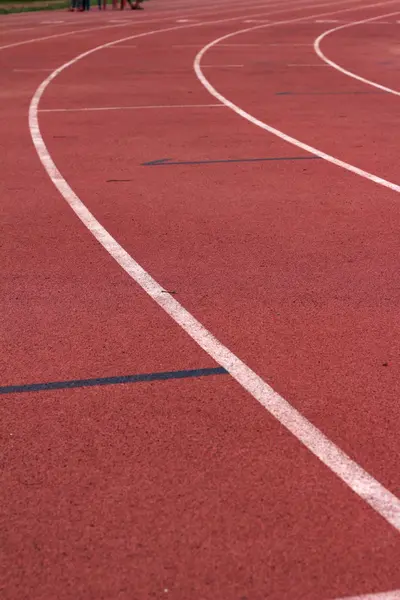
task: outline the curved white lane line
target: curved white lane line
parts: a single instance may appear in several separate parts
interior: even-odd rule
[[[194,65],[194,70],[199,80],[210,94],[239,115],[253,124],[292,144],[335,165],[396,192],[400,192],[400,185],[373,174],[330,155],[283,132],[271,126],[251,115],[229,100],[216,90],[202,72],[201,61],[206,52],[221,42],[243,33],[251,32],[258,29],[265,28],[280,24],[290,23],[295,21],[291,20],[285,21],[243,29],[223,36],[211,42],[202,48],[195,58]],[[367,6],[360,8],[362,9],[390,4],[394,2],[387,2]],[[358,10],[353,8],[339,11],[340,13],[344,12]],[[296,21],[300,21],[304,19],[296,19]]]
[[[53,161],[41,134],[38,117],[38,109],[41,97],[50,83],[63,71],[85,57],[111,44],[109,43],[97,47],[78,56],[55,70],[37,89],[31,101],[29,109],[29,126],[32,139],[39,157],[50,178],[63,197],[81,221],[103,247],[135,282],[207,353],[220,365],[224,367],[237,382],[246,390],[323,463],[390,524],[400,532],[400,500],[354,461],[303,416],[239,358],[225,346],[173,297],[163,292],[163,288],[126,251],[99,222],[75,193],[64,178]],[[153,31],[132,36],[128,39],[147,36],[159,32],[179,29],[174,27],[163,30]],[[122,38],[119,42],[123,42],[128,38]]]
[[[329,30],[323,33],[318,37],[316,39],[313,46],[316,53],[325,63],[344,74],[361,82],[379,89],[394,95],[400,96],[400,92],[387,87],[358,75],[357,74],[342,67],[327,57],[322,51],[320,46],[323,39],[324,39],[329,35],[340,30],[358,25],[376,21],[377,23],[381,19],[394,16],[399,14],[399,10],[397,12],[384,15],[381,16],[349,23]]]
[[[336,599],[337,600],[400,600],[400,589],[387,592],[382,592],[374,593],[363,595],[358,596],[344,597]]]
[[[124,25],[103,25],[105,26],[94,27],[76,30],[48,35],[30,39],[26,40],[22,40],[5,45],[0,46],[0,50],[3,50],[43,41],[75,35],[82,34],[80,33],[96,32],[100,30],[122,27]]]

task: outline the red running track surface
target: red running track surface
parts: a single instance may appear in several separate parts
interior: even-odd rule
[[[53,69],[91,49],[130,36],[168,29],[96,51],[62,71],[47,88],[39,106],[40,129],[52,158],[71,188],[126,251],[212,333],[390,492],[399,498],[399,378],[398,270],[400,211],[398,194],[307,153],[241,118],[210,95],[194,75],[193,62],[198,50],[215,39],[245,28],[253,29],[212,48],[203,59],[203,73],[222,95],[261,121],[335,157],[398,184],[399,99],[327,67],[312,50],[315,38],[336,25],[317,21],[352,22],[396,11],[396,3],[330,2],[259,2],[247,7],[176,0],[167,5],[151,0],[142,13],[93,12],[84,15],[59,13],[11,16],[0,20],[0,103],[2,114],[1,243],[1,361],[0,366],[2,466],[2,599],[73,599],[324,600],[393,592],[400,589],[400,545],[398,532],[313,455],[227,373],[170,380],[11,393],[6,386],[214,368],[219,366],[126,274],[80,222],[49,179],[31,141],[27,114],[34,91]],[[372,23],[334,32],[322,45],[327,56],[344,68],[398,91],[398,16],[383,24]],[[305,20],[255,29],[258,20],[289,21]]]

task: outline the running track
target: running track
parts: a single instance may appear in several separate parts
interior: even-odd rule
[[[190,0],[150,1],[142,13],[44,13],[13,15],[0,19],[1,195],[1,440],[2,444],[1,597],[5,600],[38,599],[315,600],[400,598],[399,358],[400,350],[398,259],[400,253],[399,136],[400,108],[400,2],[349,0],[258,0],[244,7],[223,0],[199,4]]]

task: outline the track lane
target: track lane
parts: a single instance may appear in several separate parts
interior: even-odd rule
[[[227,83],[225,96],[221,94],[202,71],[201,63],[209,56],[216,51],[220,44],[235,40],[242,40],[242,43],[251,40],[263,40],[266,31],[267,35],[271,33],[270,41],[274,40],[274,34],[279,36],[280,29],[284,31],[287,24],[289,36],[294,27],[305,33],[305,37],[296,38],[296,43],[299,39],[303,43],[298,52],[298,45],[292,49],[301,55],[308,32],[320,27],[317,21],[311,24],[304,22],[299,24],[281,21],[278,29],[269,24],[256,26],[233,31],[211,41],[200,50],[194,61],[194,69],[198,79],[216,100],[223,103],[241,117],[253,124],[310,153],[315,154],[337,166],[374,182],[396,192],[400,192],[400,186],[395,179],[387,179],[363,168],[359,165],[341,155],[341,146],[346,150],[346,145],[341,142],[341,137],[338,138],[339,147],[333,148],[324,142],[323,136],[318,136],[321,127],[314,128],[304,139],[304,134],[308,134],[310,119],[319,118],[319,124],[323,125],[325,114],[316,114],[315,107],[319,108],[320,92],[333,92],[338,91],[336,87],[327,87],[336,81],[343,86],[343,76],[334,78],[340,74],[334,72],[322,63],[304,59],[295,64],[293,60],[286,64],[281,64],[281,69],[289,75],[282,82],[290,87],[276,92],[278,96],[275,103],[275,113],[266,119],[256,106],[255,115],[241,108],[239,100],[235,103],[236,87],[239,92],[243,92],[236,82],[229,79],[229,73],[225,79]],[[283,119],[279,109],[282,100],[281,96],[292,98],[290,85],[295,85],[294,93],[299,95],[299,101],[301,105],[301,96],[305,96],[302,104],[306,111],[303,119],[295,119],[293,131],[287,132],[283,125],[273,127],[274,123],[282,123]],[[257,100],[257,90],[256,86],[264,83],[264,73],[269,65],[261,62],[257,54],[253,63],[248,70],[250,75],[258,76],[259,81],[253,83],[253,87],[248,96],[247,102],[249,106],[254,105]],[[364,8],[370,17],[371,12],[375,15],[379,9],[388,5],[379,3]],[[303,81],[309,74],[311,82],[315,82],[318,88],[312,87],[312,83],[299,89],[298,80]],[[340,111],[340,105],[336,105],[336,115],[336,121],[340,127],[340,118],[347,117],[346,111]],[[346,87],[342,90],[349,93],[349,102],[360,103],[357,94],[352,94],[350,88]],[[358,149],[363,147],[362,139],[358,142],[357,137],[355,145],[352,139],[350,144],[346,144],[352,149],[354,144]],[[354,9],[350,8],[343,11],[346,15],[350,16]],[[313,105],[309,109],[310,99],[308,95],[315,96]],[[395,100],[387,94],[384,102],[389,102]],[[361,121],[366,119],[365,111],[361,116]],[[385,119],[385,115],[380,111],[378,115]],[[232,96],[230,100],[226,96],[229,91]],[[221,77],[220,85],[224,86],[224,81]],[[266,87],[269,92],[271,80]],[[383,122],[381,126],[388,126],[387,122]],[[359,136],[363,132],[355,129]],[[317,69],[317,77],[314,78],[315,72]],[[276,53],[281,49],[277,46]],[[345,80],[344,85],[350,83]],[[330,94],[326,94],[328,101]],[[209,77],[212,81],[212,72]],[[354,114],[353,119],[359,116]],[[230,89],[229,84],[234,84]],[[246,72],[242,68],[241,73]],[[303,132],[302,136],[297,132]],[[380,167],[379,163],[375,168]],[[306,51],[306,56],[310,55]],[[366,89],[360,84],[361,88]]]
[[[365,22],[357,22],[329,30],[320,35],[314,42],[314,49],[320,58],[344,74],[366,85],[387,93],[400,97],[398,75],[396,71],[399,63],[398,56],[400,52],[397,43],[399,25],[400,21],[395,18],[400,16],[400,12],[392,18],[390,23],[381,24],[381,28],[384,24],[384,31],[379,35],[379,21]],[[336,53],[338,46],[342,51],[351,44],[353,52],[346,52],[345,64],[349,61],[354,65],[349,69],[331,60],[321,48],[321,43],[328,48],[330,52]],[[359,27],[360,31],[357,38],[363,47],[354,52],[354,34],[346,32],[349,27]],[[361,55],[363,60],[356,60]],[[374,38],[371,44],[371,34]],[[374,31],[378,27],[378,32]]]
[[[13,42],[8,39],[8,43],[0,46],[1,51],[9,50],[21,46],[29,44],[52,40],[56,40],[60,38],[98,31],[130,26],[143,25],[150,25],[160,23],[177,23],[176,15],[166,12],[166,16],[159,19],[148,19],[144,16],[139,15],[139,19],[129,21],[127,17],[123,19],[124,23],[109,23],[108,14],[99,11],[96,19],[101,25],[88,28],[79,27],[76,29],[66,32],[60,32],[34,38],[27,39],[25,34]],[[274,0],[271,2],[253,5],[256,8],[251,8],[242,14],[244,19],[281,14],[286,10],[286,6],[296,11],[310,4],[303,0],[294,4],[291,0],[286,4],[278,3]],[[235,14],[239,9],[228,9],[221,11],[209,11],[185,15],[179,15],[189,17],[187,26],[195,26],[196,19],[191,23],[191,17],[201,17],[201,21],[209,19],[214,20],[218,16],[222,19],[224,15],[231,14]],[[324,6],[337,6],[337,0],[335,2],[325,2]],[[232,15],[231,20],[242,20],[242,16],[236,17]],[[321,6],[321,2],[317,0],[315,6]],[[351,0],[358,4],[362,0]],[[107,24],[102,24],[105,20]]]
[[[168,288],[177,289],[186,306],[213,330],[222,332],[224,342],[267,378],[285,396],[291,398],[326,430],[355,455],[396,491],[396,428],[387,427],[387,413],[397,417],[392,387],[397,371],[393,359],[396,355],[396,318],[384,315],[369,331],[368,326],[375,314],[367,306],[381,305],[380,285],[396,294],[394,272],[383,268],[389,251],[396,255],[396,226],[389,225],[398,213],[398,203],[389,201],[384,193],[347,176],[340,183],[331,167],[320,163],[273,164],[158,167],[139,167],[142,163],[167,156],[175,160],[198,160],[258,156],[293,156],[293,151],[274,137],[266,143],[265,134],[255,129],[249,139],[248,126],[218,108],[175,111],[116,113],[106,116],[96,113],[42,113],[41,120],[54,159],[79,195],[84,196],[90,208],[137,260]],[[87,152],[90,146],[90,132],[95,130],[107,150],[96,156],[90,176],[90,190],[79,179],[79,166],[72,161],[79,151],[78,142],[71,142],[68,152],[49,136],[56,126],[60,134],[80,132],[87,125]],[[192,90],[190,79],[181,75],[185,58],[174,60],[175,77],[179,77],[180,87],[172,94],[167,76],[162,86],[159,74],[154,74],[134,99],[141,105],[157,79],[158,93],[148,99],[163,104],[184,102],[205,103],[206,97],[202,88],[184,97],[182,89]],[[129,180],[114,185],[122,210],[109,212],[107,178]],[[383,398],[372,399],[386,359],[391,363]],[[116,143],[125,157],[110,171]],[[162,48],[152,54],[153,64],[160,64]],[[172,207],[168,195],[160,194],[160,189],[174,190]],[[370,199],[369,213],[364,217],[364,194]],[[75,65],[77,81],[82,77],[85,67]],[[364,424],[355,438],[354,419]],[[371,275],[382,281],[371,289]],[[355,238],[354,221],[363,223]],[[204,187],[205,176],[213,195],[209,196]],[[376,435],[380,445],[371,446],[370,440]],[[191,248],[198,248],[194,267]],[[393,226],[391,238],[381,233]],[[368,378],[358,363],[368,365]],[[363,246],[367,238],[372,246],[367,252]],[[235,324],[246,322],[245,332]],[[363,399],[371,398],[365,412]],[[382,454],[388,457],[382,471]],[[122,70],[115,79],[125,80]],[[95,177],[101,172],[109,172],[109,176]],[[282,233],[292,242],[285,245]],[[364,306],[363,319],[357,306]],[[359,272],[361,260],[366,273]],[[75,104],[73,90],[69,104]],[[138,224],[135,214],[143,215]]]
[[[159,5],[155,4],[153,10],[153,4],[149,3],[146,8],[150,8],[150,16],[146,9],[145,13],[135,14],[117,11],[100,11],[92,10],[90,14],[90,21],[91,27],[88,28],[88,22],[85,16],[73,14],[68,12],[61,14],[63,23],[59,24],[60,13],[50,16],[45,25],[40,25],[40,21],[43,17],[43,13],[36,13],[30,25],[35,24],[37,29],[45,29],[48,35],[38,38],[32,38],[32,32],[35,28],[13,28],[6,24],[0,29],[1,35],[7,35],[4,39],[8,43],[0,45],[0,50],[11,48],[42,40],[55,39],[69,35],[79,34],[80,31],[86,32],[130,26],[147,25],[164,22],[168,23],[175,22],[180,18],[186,18],[189,23],[194,19],[220,16],[222,18],[226,14],[234,17],[235,13],[243,14],[243,9],[232,7],[230,2],[218,3],[217,9],[213,3],[203,3],[201,12],[194,4],[181,15],[181,8],[175,8],[173,4],[164,10],[159,10]],[[278,10],[287,6],[295,8],[310,3],[305,0],[296,3],[291,0],[280,2],[273,0],[264,1],[256,0],[248,9],[247,13],[250,17],[264,14],[267,11]],[[72,26],[75,28],[71,31],[65,32],[63,28]],[[10,37],[18,33],[14,40]],[[53,33],[54,28],[58,33]],[[2,21],[0,16],[0,27]]]
[[[311,542],[309,548],[309,552],[312,552],[314,558],[311,561],[307,553],[306,546],[300,545],[300,540],[304,538],[305,529],[300,528],[298,538],[296,533],[296,543],[292,546],[297,549],[292,553],[288,559],[283,559],[282,568],[278,573],[282,573],[282,577],[280,576],[275,577],[274,582],[274,590],[269,587],[263,587],[267,584],[263,578],[263,574],[265,573],[265,560],[262,564],[262,570],[261,567],[261,562],[256,562],[259,566],[258,569],[252,566],[251,571],[246,570],[240,580],[240,585],[243,590],[248,591],[253,585],[256,595],[259,589],[267,591],[269,597],[274,597],[281,598],[289,595],[289,592],[286,588],[287,578],[284,573],[289,569],[293,574],[293,569],[295,569],[295,573],[298,573],[299,589],[304,589],[304,594],[308,594],[308,597],[313,598],[320,598],[322,593],[325,597],[325,589],[327,596],[332,597],[331,593],[334,592],[337,596],[346,594],[348,590],[358,592],[356,591],[364,592],[371,591],[371,589],[381,590],[384,585],[393,583],[392,571],[390,562],[388,562],[390,556],[393,556],[395,551],[396,546],[392,546],[392,539],[394,543],[395,538],[389,533],[386,539],[388,559],[385,558],[382,563],[379,563],[380,567],[379,566],[380,573],[377,579],[371,577],[370,568],[365,569],[365,571],[361,570],[363,569],[357,558],[358,557],[366,554],[368,546],[370,552],[370,541],[369,539],[365,541],[360,539],[360,531],[364,528],[362,527],[354,531],[352,538],[356,539],[360,542],[361,546],[353,546],[355,554],[349,557],[349,551],[347,547],[347,541],[343,547],[343,551],[340,551],[340,543],[338,547],[338,556],[345,557],[342,563],[339,559],[339,564],[335,572],[333,573],[332,580],[336,578],[336,583],[332,585],[329,576],[328,579],[323,565],[328,555],[321,548],[320,550],[321,562],[315,560],[317,554],[315,550],[317,546],[316,541],[316,536],[320,530],[320,523],[325,536],[326,534],[325,540],[331,542],[337,536],[337,529],[335,525],[333,527],[333,536],[327,534],[326,523],[331,520],[331,517],[327,518],[321,515],[321,521],[319,516],[316,520],[315,517],[317,516],[313,514],[313,519],[314,521],[312,529],[316,532],[311,534]],[[229,581],[237,572],[238,563],[237,560],[237,556],[246,556],[248,559],[248,553],[251,552],[250,545],[243,540],[237,540],[237,544],[236,549],[237,553],[232,561],[229,558],[228,563],[223,563],[221,569],[217,571],[217,575],[208,571],[208,564],[215,564],[216,561],[220,561],[221,549],[217,547],[214,555],[209,552],[205,552],[205,563],[201,563],[200,573],[191,571],[189,565],[185,562],[186,569],[181,567],[181,566],[176,559],[176,555],[171,557],[171,561],[165,567],[169,573],[174,573],[179,575],[175,581],[178,581],[178,587],[177,591],[178,597],[187,597],[187,593],[193,593],[193,588],[185,588],[188,583],[187,577],[185,577],[189,569],[189,572],[194,575],[188,579],[199,581],[200,578],[201,583],[201,587],[197,589],[204,594],[213,593],[213,589],[215,590],[216,586],[218,586],[218,590],[221,590],[221,579],[223,585],[227,586]],[[103,564],[101,560],[107,560],[107,564],[109,565],[110,558],[109,543],[112,543],[112,539],[108,536],[108,540],[105,546],[101,544],[101,532],[95,524],[96,531],[95,538],[100,545],[100,550],[95,557],[85,554],[84,547],[81,546],[78,539],[69,537],[63,538],[67,554],[68,555],[69,548],[73,547],[77,549],[76,557],[69,561],[69,572],[72,577],[78,577],[74,580],[77,586],[82,586],[82,571],[80,571],[76,558],[80,558],[83,559],[83,564],[87,565],[91,572],[96,572],[96,569],[101,569],[104,573],[104,569],[100,566]],[[151,536],[150,534],[153,529],[154,532],[154,526],[149,529],[145,529],[143,532],[139,530],[139,537],[144,537],[147,544],[146,548],[141,555],[140,562],[144,565],[142,573],[143,571],[145,573],[143,587],[141,587],[140,593],[142,593],[144,598],[148,596],[149,590],[154,591],[154,593],[158,593],[163,582],[162,578],[157,580],[157,584],[155,588],[149,588],[149,580],[146,576],[147,572],[146,568],[151,560],[157,561],[157,554],[155,548],[150,541]],[[116,569],[114,573],[114,578],[110,580],[110,587],[107,589],[114,590],[116,585],[118,586],[122,583],[123,586],[129,585],[129,575],[126,575],[127,571],[121,569],[121,561],[116,564]],[[251,540],[251,546],[257,550],[255,557],[256,560],[259,561],[260,547],[266,549],[264,537],[260,539],[261,546],[254,545],[254,538],[258,524],[258,520],[254,520],[254,529],[251,529],[250,542]],[[246,461],[239,461],[237,456],[235,456],[235,462],[240,468],[235,477],[235,472],[233,472],[233,480],[230,485],[236,486],[239,479],[243,477],[243,470],[246,464]],[[379,529],[377,524],[376,527],[376,538],[378,546],[375,546],[377,555],[386,557],[386,550],[382,550],[381,543],[379,540],[381,530],[381,526],[379,523]],[[91,510],[89,514],[85,514],[83,519],[78,519],[79,526],[75,530],[79,536],[80,532],[84,532],[91,515]],[[39,522],[38,529],[41,537],[42,535],[40,516],[43,519],[46,512],[46,505],[48,501],[45,497],[44,499],[40,504],[39,517]],[[40,558],[45,552],[45,556],[50,556],[53,546],[47,542],[41,546],[40,542],[38,547],[44,549],[38,552]],[[318,591],[314,587],[310,588],[308,582],[316,576],[318,577],[318,581],[325,581],[326,588],[322,589],[318,583]],[[254,464],[255,459],[260,456],[258,448],[255,448],[255,454],[250,453],[247,458],[247,464]],[[239,517],[238,512],[228,511],[225,513],[229,523],[231,519],[236,523]],[[118,476],[112,468],[113,479],[108,479],[108,485],[115,489],[115,486],[118,481]],[[173,540],[173,532],[167,530],[166,543],[166,553],[171,546],[171,540]],[[349,522],[354,523],[357,519],[356,515],[359,515],[358,509],[354,506],[354,513],[349,514]],[[185,495],[186,501],[190,498],[190,489],[193,489],[193,485],[184,486],[183,491]],[[337,504],[339,501],[339,492],[337,492],[335,486],[334,503],[333,514],[336,514]],[[273,497],[275,497],[275,492],[278,488],[274,485],[271,484],[271,473],[267,472],[266,474],[266,478],[269,483],[270,488],[274,490],[274,494]],[[269,566],[270,566],[271,570],[276,572],[276,559],[272,558],[266,561]],[[134,529],[138,525],[129,520],[130,519],[131,511],[127,515],[127,522],[128,528]],[[225,593],[224,597],[229,597],[230,594],[236,594],[236,589],[225,587]],[[120,163],[119,169],[129,169],[129,160],[130,156],[128,153],[127,158],[127,163]],[[259,473],[252,473],[249,482],[249,487],[257,481],[254,476],[258,477]],[[118,527],[114,519],[112,519],[109,527],[107,533],[114,527],[114,531],[117,531]],[[287,527],[288,523],[286,520],[282,525],[282,530],[284,538],[287,534],[288,531]],[[295,566],[298,562],[300,556],[307,556],[304,565],[301,560],[300,563],[301,567],[297,569]],[[196,532],[189,528],[188,530],[188,539],[196,538]],[[115,543],[119,545],[124,537],[122,533],[116,535]],[[69,558],[65,559],[57,554],[57,559],[56,564],[61,565]],[[321,484],[321,475],[318,467],[316,477],[318,488]],[[241,510],[242,502],[247,507],[249,498],[245,497],[238,506],[238,509]],[[287,555],[287,549],[284,547],[281,554],[278,550],[277,555],[279,558]],[[87,485],[94,486],[89,477],[88,480],[84,479],[82,483],[83,486]],[[70,519],[70,512],[68,508],[61,513],[66,515],[67,523]],[[210,405],[210,409],[213,414],[215,410],[214,393],[213,391],[213,400]],[[153,486],[150,490],[150,498],[154,499],[156,496],[155,489]],[[103,424],[110,420],[110,416],[106,418],[102,417],[97,421]],[[93,147],[88,146],[87,151],[84,152],[84,156],[88,156],[88,152],[93,154]],[[349,510],[348,503],[348,495],[346,492],[346,498],[343,502],[343,506],[347,506],[346,510]],[[164,454],[159,447],[156,448],[155,457]],[[267,523],[265,516],[262,512],[264,525],[270,533],[270,526],[265,524]],[[88,449],[84,448],[82,456],[83,460],[88,456]],[[136,472],[136,476],[138,477],[138,481],[142,481],[142,477],[139,468]],[[175,523],[179,522],[177,515],[173,514],[173,519],[168,519]],[[228,578],[224,575],[226,564],[230,570]],[[69,168],[72,169],[77,166],[76,159],[72,162]],[[93,543],[93,538],[89,536],[89,538],[85,538],[85,534],[83,533],[83,540],[88,539],[91,544]],[[187,556],[187,546],[185,548],[179,556]],[[66,587],[61,591],[60,589],[59,594],[64,593],[68,594],[68,589]],[[201,501],[203,491],[200,489],[200,496],[195,502]],[[88,593],[97,593],[91,589],[83,588]],[[225,388],[218,393],[218,398],[225,393]],[[331,477],[326,487],[332,489]],[[296,451],[296,461],[289,461],[289,463],[297,463],[298,468],[298,457]],[[232,538],[228,535],[222,539],[227,540],[227,544]],[[311,573],[313,576],[304,576],[304,569],[306,569],[307,573]],[[60,460],[55,464],[57,469],[62,460],[62,456],[60,456]],[[329,556],[331,559],[332,546],[328,544],[329,548]],[[112,162],[112,146],[106,152],[110,151],[110,159]],[[231,491],[228,485],[227,492],[227,496],[231,496]],[[63,153],[62,148],[59,146],[60,160]],[[251,435],[251,447],[254,443],[254,435]],[[252,423],[257,421],[248,413]],[[30,480],[24,482],[23,486],[29,486]],[[71,500],[72,506],[76,502],[73,495]],[[282,464],[282,459],[280,456],[276,463]],[[294,479],[289,475],[286,479],[291,482]],[[183,588],[185,590],[183,596],[178,596]],[[121,489],[125,486],[122,481],[118,487]],[[207,508],[207,517],[204,521],[209,521],[209,513]],[[275,522],[276,518],[276,512],[272,517],[272,521]],[[205,391],[200,394],[200,395],[203,400],[205,396]],[[235,439],[235,444],[237,444],[237,435],[233,435],[233,439]],[[297,502],[295,513],[296,516],[298,513],[298,504]],[[55,498],[50,496],[50,502],[55,502]],[[52,579],[52,586],[56,586],[58,584]],[[97,183],[94,178],[91,182],[93,186]],[[237,415],[235,415],[233,423],[237,423]],[[275,498],[280,498],[282,494],[277,493]],[[205,156],[208,152],[208,146],[204,150]],[[172,231],[171,235],[176,237],[176,231]],[[184,476],[187,481],[188,474],[186,470]],[[118,553],[115,555],[115,546],[114,548],[113,556],[119,557]],[[310,525],[308,522],[305,526],[308,531]],[[128,422],[131,423],[132,416],[128,417]],[[265,439],[262,430],[260,438]],[[112,412],[114,415],[115,405],[112,406]],[[116,455],[118,451],[114,451],[110,454]],[[246,405],[246,412],[248,400],[243,401]],[[287,447],[284,443],[285,453],[287,452]],[[110,471],[105,466],[104,471],[105,472]],[[255,576],[253,572],[260,573],[260,575]],[[206,439],[209,435],[209,432],[207,428]],[[44,491],[49,486],[43,485]],[[220,503],[220,496],[218,496],[217,503]],[[203,525],[203,532],[205,527],[210,525],[207,524]],[[245,444],[242,442],[240,445],[241,449]],[[81,417],[78,413],[78,420],[81,421]],[[79,452],[76,459],[79,463]],[[77,510],[74,508],[74,514],[77,515]],[[213,535],[213,529],[211,528],[210,535]],[[71,132],[71,129],[67,128],[66,132]],[[235,398],[237,401],[237,393],[235,390]],[[194,406],[197,402],[194,402],[189,404]],[[270,451],[268,451],[269,459],[271,458]],[[195,553],[189,555],[188,557],[195,556]],[[115,439],[115,434],[109,437]],[[123,441],[123,436],[117,439]],[[58,477],[57,471],[55,471],[55,477]],[[196,554],[196,561],[198,562],[198,554]],[[152,148],[147,147],[143,149],[149,150]],[[174,245],[177,245],[177,240],[175,239]],[[192,423],[190,425],[190,431],[193,427]],[[32,439],[32,436],[28,435],[28,439]],[[85,492],[83,492],[83,497],[86,498]],[[92,129],[95,124],[96,123],[92,122]],[[145,422],[147,423],[149,419],[145,418]],[[278,545],[274,544],[276,551]],[[123,406],[126,402],[122,399]],[[148,470],[146,466],[145,471],[147,474]],[[288,513],[287,507],[284,514]],[[97,396],[96,396],[97,400],[102,400]],[[203,441],[203,435],[199,438]],[[288,492],[284,492],[285,498]],[[143,495],[139,498],[143,501]],[[231,442],[228,443],[229,447],[231,447]],[[263,491],[264,487],[262,484],[261,488]],[[364,519],[362,519],[363,527],[364,525]],[[168,134],[167,129],[164,135]],[[189,508],[189,515],[192,514]],[[237,515],[236,522],[234,515]],[[63,529],[64,532],[67,532],[67,529]],[[43,410],[39,412],[43,415]],[[94,438],[99,438],[96,434]],[[194,513],[195,517],[199,513]],[[238,562],[242,565],[242,560]],[[197,292],[194,288],[193,293]],[[104,497],[102,493],[100,498]],[[50,509],[53,504],[50,503]],[[116,509],[119,506],[117,502]],[[167,506],[171,508],[172,504]],[[28,579],[29,577],[29,568],[28,570]],[[60,131],[58,127],[56,131]],[[128,197],[126,201],[130,201]],[[107,443],[105,447],[109,447]],[[32,455],[36,454],[32,451]],[[132,464],[130,460],[128,464]],[[218,477],[216,481],[220,481]],[[259,501],[257,499],[257,507]],[[162,506],[166,506],[164,502]],[[220,520],[220,516],[218,513],[218,517]],[[366,546],[362,546],[365,542]],[[185,558],[181,558],[182,562]],[[201,114],[199,119],[202,119]],[[51,420],[54,424],[54,419]],[[66,436],[69,437],[69,432]],[[39,443],[39,448],[42,446]],[[227,531],[230,531],[229,526]],[[159,543],[159,538],[156,542]],[[260,148],[262,147],[260,141]],[[197,420],[195,416],[195,423]],[[74,469],[72,465],[72,472]],[[354,563],[352,562],[354,556]],[[375,558],[375,560],[381,560],[376,558]],[[362,586],[360,582],[362,579]],[[268,504],[270,505],[271,499]],[[258,406],[256,410],[259,410]],[[190,467],[188,469],[190,473]],[[191,481],[189,476],[189,482]],[[321,505],[321,502],[317,503]],[[213,522],[210,522],[211,526]],[[185,522],[184,525],[188,525]],[[210,531],[207,528],[206,531]],[[280,537],[278,531],[278,537]],[[304,588],[300,587],[304,585]],[[120,592],[124,594],[124,591]],[[265,598],[265,592],[263,596]],[[116,435],[118,436],[118,431]],[[169,483],[167,487],[169,488]],[[203,587],[205,585],[208,587]],[[319,575],[316,575],[317,572]],[[99,162],[98,166],[100,166]],[[252,519],[251,523],[253,523]],[[192,526],[191,522],[190,526]],[[34,562],[32,566],[34,566]],[[168,399],[169,401],[169,394]],[[32,579],[31,584],[32,586]]]
[[[389,481],[391,482],[390,470],[388,470]]]
[[[389,589],[395,581],[398,536],[308,453],[233,381],[199,380],[140,385],[110,390],[77,390],[12,398],[2,405],[2,426],[7,437],[3,451],[7,465],[3,486],[6,492],[2,508],[10,521],[3,539],[5,575],[5,600],[21,597],[73,599],[97,597],[145,600],[167,596],[180,600],[191,596],[211,600],[217,596],[232,600],[245,597],[276,600],[299,598],[320,600]],[[346,526],[345,536],[338,534]]]

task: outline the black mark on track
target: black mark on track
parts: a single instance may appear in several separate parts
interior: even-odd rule
[[[281,161],[311,160],[321,159],[320,157],[311,155],[309,156],[281,157],[255,158],[229,159],[208,160],[186,161],[173,161],[170,159],[160,159],[144,163],[140,166],[163,166],[186,165],[211,164],[226,163],[251,163],[258,162]]]
[[[222,367],[208,368],[167,372],[161,372],[98,378],[52,382],[4,386],[0,387],[0,394],[5,394],[29,392],[79,388],[109,385],[124,384],[140,382],[159,381],[174,379],[193,378],[206,376],[227,374],[227,371]]]
[[[275,95],[280,96],[289,96],[308,95],[306,96],[315,95],[363,95],[378,94],[382,94],[386,92],[374,91],[320,91],[298,92],[285,91],[283,92],[276,92]]]

